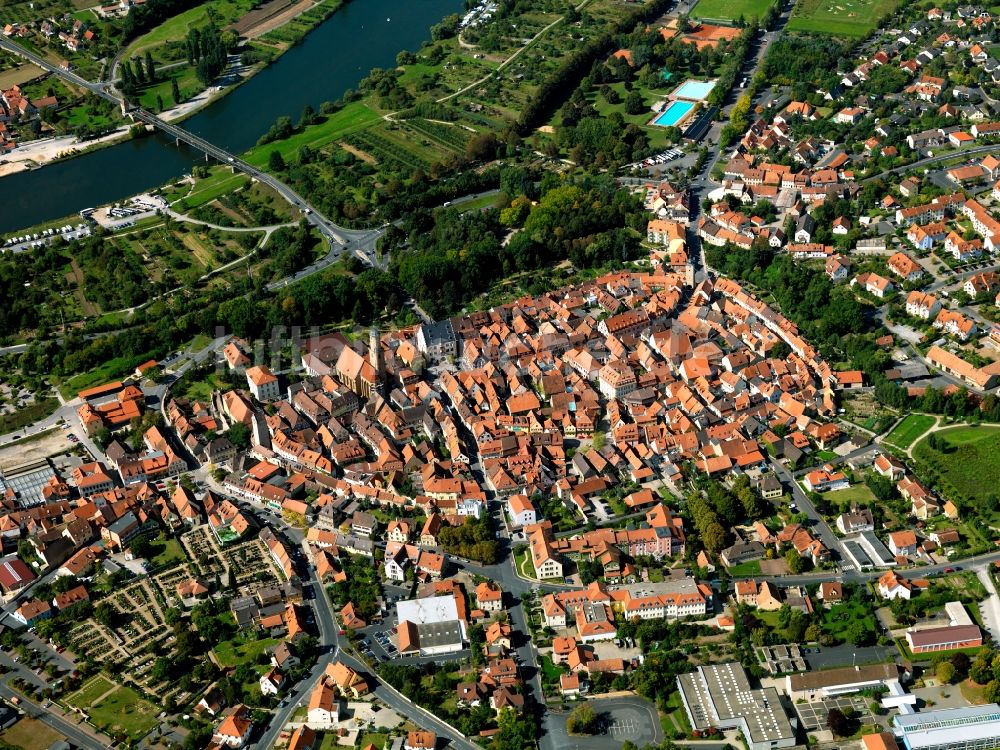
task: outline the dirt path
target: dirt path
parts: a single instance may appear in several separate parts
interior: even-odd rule
[[[74,257],[71,261],[71,266],[74,279],[77,285],[77,292],[82,311],[85,316],[95,316],[100,314],[100,309],[95,305],[86,299],[84,291],[85,289],[85,278],[82,270]]]
[[[299,0],[301,1],[255,24],[240,35],[249,39],[254,39],[282,26],[318,4],[312,0]]]
[[[372,155],[361,149],[344,142],[338,142],[339,146],[364,162],[374,165],[378,165],[378,160]]]
[[[924,438],[931,433],[941,430],[944,426],[941,425],[941,421],[939,417],[935,417],[935,422],[931,426],[912,441],[906,452],[907,456],[912,459],[914,447]]]

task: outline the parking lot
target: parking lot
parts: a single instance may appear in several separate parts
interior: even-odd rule
[[[795,703],[795,709],[804,728],[808,731],[826,728],[829,711],[836,708],[843,712],[851,709],[855,710],[856,717],[862,726],[873,723],[874,719],[864,698],[859,696],[843,696],[810,703]]]
[[[639,697],[623,698],[593,699],[588,702],[599,717],[598,732],[592,736],[568,736],[565,725],[568,714],[549,714],[545,723],[545,730],[551,733],[554,746],[573,748],[577,750],[604,750],[621,747],[622,743],[629,741],[641,747],[648,744],[655,744],[664,738],[654,705]]]

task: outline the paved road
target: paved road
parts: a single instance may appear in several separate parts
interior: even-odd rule
[[[311,563],[305,562],[308,569],[308,582],[311,592],[322,653],[314,669],[289,692],[285,706],[277,710],[261,737],[250,746],[264,750],[274,746],[281,731],[298,705],[308,700],[308,695],[322,677],[327,665],[335,661],[340,661],[360,672],[370,674],[369,666],[342,649],[349,644],[338,636],[338,628],[332,607]],[[398,714],[408,718],[419,726],[432,730],[440,736],[448,739],[454,747],[464,750],[482,750],[431,713],[412,703],[390,686],[378,680],[373,680],[375,684],[373,691],[374,695]],[[301,536],[301,532],[296,531],[281,522],[281,530],[291,536]],[[306,560],[310,559],[308,546],[303,542],[302,547]]]
[[[829,550],[838,554],[841,560],[846,560],[840,540],[823,517],[816,509],[812,502],[786,467],[777,461],[772,461],[771,464],[775,473],[790,490],[800,513],[804,513],[810,520],[812,531]]]
[[[886,170],[862,179],[862,183],[873,181],[890,175],[904,173],[910,170],[918,169],[931,164],[958,158],[964,158],[987,153],[994,153],[998,147],[997,144],[979,146],[959,151],[953,151],[919,159],[909,164]],[[957,187],[953,185],[949,185],[953,190]]]

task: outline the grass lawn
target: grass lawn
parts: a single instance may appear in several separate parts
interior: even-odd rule
[[[885,442],[890,443],[904,450],[908,449],[916,439],[930,428],[937,421],[934,416],[919,414],[912,414],[907,416],[884,438]]]
[[[892,11],[898,4],[898,0],[799,0],[787,25],[788,30],[811,32],[837,36],[860,37],[867,35],[877,24],[880,19]]]
[[[10,746],[27,750],[45,750],[57,741],[64,739],[61,735],[36,719],[24,718],[17,722],[9,728],[0,733],[0,740]]]
[[[560,665],[556,665],[548,656],[542,656],[540,660],[540,665],[544,678],[548,681],[557,682],[564,673],[564,672]]]
[[[985,694],[985,686],[974,682],[970,678],[960,683],[960,690],[963,697],[966,701],[972,705],[982,705],[986,703]]]
[[[154,555],[151,560],[152,565],[158,568],[176,562],[182,562],[186,560],[186,556],[180,543],[176,538],[169,538],[164,540],[158,539],[153,541],[151,545],[154,551]]]
[[[319,149],[350,134],[363,130],[374,124],[382,121],[381,117],[362,102],[352,102],[334,114],[324,116],[324,121],[295,134],[284,141],[254,147],[244,155],[246,161],[258,167],[266,167],[271,152],[277,150],[287,162],[294,162],[297,153],[304,144],[313,149]]]
[[[338,750],[344,746],[337,743],[338,738],[335,732],[325,732],[320,733],[321,743],[317,746],[318,750]],[[356,746],[363,748],[370,742],[378,749],[384,748],[388,736],[385,734],[370,733],[362,736],[362,744]],[[381,743],[374,739],[369,740],[368,737],[377,738],[382,737]]]
[[[870,489],[865,484],[857,484],[848,488],[823,493],[823,497],[832,504],[842,507],[849,506],[851,502],[866,505],[876,499]]]
[[[525,548],[523,551],[515,555],[515,567],[522,577],[533,579],[536,577],[535,569],[531,560],[529,548]]]
[[[172,80],[177,79],[178,88],[182,98],[193,96],[204,88],[202,83],[198,78],[194,67],[187,65],[178,67],[158,72],[158,82],[141,90],[139,97],[140,105],[153,112],[159,112],[157,96],[162,101],[164,108],[169,108],[175,105],[172,94]]]
[[[143,55],[147,49],[152,50],[169,42],[182,40],[192,28],[200,29],[207,26],[212,22],[221,29],[250,10],[252,3],[245,0],[211,0],[169,18],[149,32],[135,40],[129,47],[125,56],[130,59]]]
[[[749,21],[752,17],[762,18],[772,4],[774,0],[699,0],[690,15],[694,18],[709,20],[727,20],[734,21],[741,17]]]
[[[932,449],[925,438],[919,441],[913,449],[913,454],[918,460],[931,466],[937,471],[945,495],[956,495],[961,499],[978,499],[997,492],[1000,485],[1000,428],[987,426],[960,426],[933,433],[946,441],[950,447],[944,452]]]
[[[245,186],[250,179],[242,174],[232,174],[229,169],[220,167],[213,174],[197,183],[191,193],[185,197],[179,206],[180,211],[187,211],[210,202],[225,194],[232,192]]]
[[[157,707],[142,698],[130,688],[114,683],[103,675],[99,675],[67,700],[69,704],[79,708],[88,714],[93,724],[102,731],[115,732],[123,732],[133,739],[138,739],[150,731],[157,722]]]
[[[854,623],[859,621],[866,622],[869,626],[869,630],[876,631],[875,615],[861,602],[848,601],[833,606],[828,610],[822,610],[821,626],[824,632],[842,641],[848,640],[847,634]]]
[[[254,641],[244,641],[234,640],[221,642],[214,648],[214,652],[221,666],[228,668],[235,667],[245,663],[252,665],[256,663],[259,656],[266,651],[280,644],[280,639],[262,639]]]
[[[130,688],[119,685],[116,690],[102,700],[95,706],[91,706],[89,713],[92,721],[102,730],[113,732],[123,732],[136,741],[150,731],[157,722],[157,714],[160,709],[142,698]]]
[[[110,359],[94,370],[79,374],[60,384],[59,389],[64,398],[71,400],[76,397],[79,391],[119,379],[131,373],[137,365],[147,360],[149,356],[142,356],[131,358],[118,358]]]
[[[680,694],[677,690],[671,693],[666,705],[671,709],[669,713],[663,715],[664,719],[686,735],[690,735],[692,731],[691,725],[681,701]]]
[[[728,569],[729,576],[734,578],[741,577],[761,576],[761,568],[759,559],[737,565]]]
[[[83,708],[90,705],[98,698],[113,688],[114,684],[109,679],[102,675],[98,675],[86,684],[78,691],[67,698],[67,703],[73,706]]]
[[[663,148],[668,145],[666,128],[650,124],[653,117],[652,104],[664,100],[669,92],[678,85],[678,78],[667,82],[661,82],[655,90],[639,88],[646,108],[641,114],[631,115],[625,112],[624,100],[627,94],[621,82],[608,85],[619,95],[619,102],[611,105],[601,93],[592,92],[588,97],[590,102],[602,117],[608,117],[611,113],[616,112],[622,116],[626,125],[633,124],[640,128],[647,134],[651,148]]]

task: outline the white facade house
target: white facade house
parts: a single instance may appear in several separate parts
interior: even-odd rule
[[[537,517],[535,509],[529,498],[525,495],[521,494],[513,495],[508,498],[507,507],[508,513],[511,520],[511,524],[513,528],[519,528],[537,523]]]

